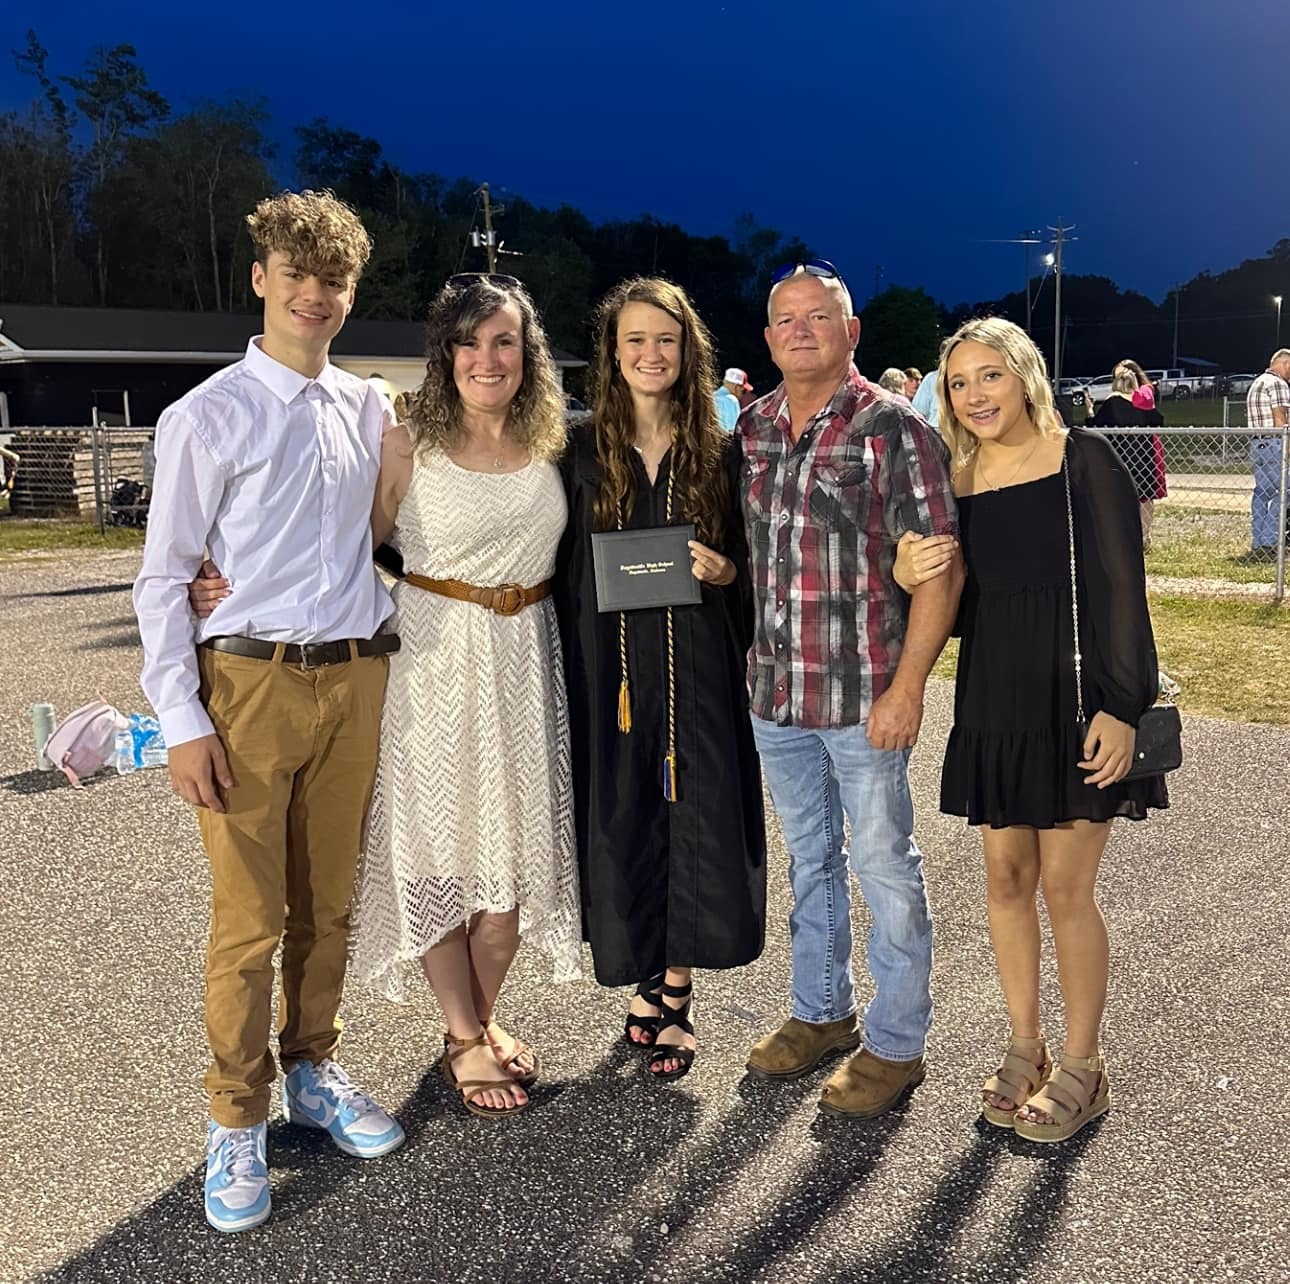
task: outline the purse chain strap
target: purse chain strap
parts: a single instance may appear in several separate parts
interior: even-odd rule
[[[1082,656],[1080,647],[1075,534],[1069,468],[1069,438],[1063,448],[1062,470],[1064,479],[1069,548],[1069,559],[1074,645],[1074,664],[1076,687],[1076,723],[1082,726],[1085,720],[1082,693]]]

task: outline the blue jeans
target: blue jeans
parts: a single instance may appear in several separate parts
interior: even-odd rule
[[[1252,545],[1256,548],[1274,548],[1280,541],[1277,530],[1282,461],[1279,437],[1256,437],[1251,440],[1249,449],[1254,481],[1254,490],[1252,500]]]
[[[846,1018],[856,1009],[853,981],[849,867],[855,872],[873,920],[867,943],[867,965],[876,992],[864,1015],[863,1044],[875,1055],[892,1060],[909,1060],[923,1054],[932,1014],[930,990],[932,926],[922,871],[922,855],[913,838],[913,810],[908,781],[908,751],[879,751],[869,743],[863,725],[833,729],[809,729],[778,725],[753,716],[754,734],[772,799],[783,826],[790,859],[793,1017],[814,1024]],[[844,812],[853,832],[850,857],[844,845]]]

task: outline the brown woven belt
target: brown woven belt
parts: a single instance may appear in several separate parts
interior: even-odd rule
[[[552,593],[552,581],[548,580],[531,587],[524,587],[518,584],[505,584],[492,587],[475,586],[462,581],[433,579],[408,572],[403,578],[417,588],[456,600],[469,601],[504,616],[516,615],[525,608],[542,600]]]

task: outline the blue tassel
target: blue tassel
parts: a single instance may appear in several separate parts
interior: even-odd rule
[[[665,755],[663,766],[663,790],[666,801],[674,803],[678,800],[676,785],[676,754]]]

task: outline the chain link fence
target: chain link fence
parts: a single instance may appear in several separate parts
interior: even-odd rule
[[[4,490],[7,494],[7,517],[14,519],[57,519],[97,524],[101,531],[108,525],[144,527],[152,475],[152,428],[102,426],[17,428],[0,436],[0,460],[4,466]]]
[[[1287,513],[1287,431],[1264,433],[1232,426],[1120,429],[1106,433],[1143,493],[1160,496],[1144,506],[1143,525],[1147,570],[1152,591],[1198,596],[1280,601],[1285,593]],[[0,437],[0,444],[18,457],[16,466],[4,455],[6,483],[12,479],[8,515],[14,518],[68,518],[98,525],[145,526],[152,475],[151,429],[99,426],[15,430]],[[1231,412],[1244,416],[1244,402],[1230,402]]]
[[[1290,430],[1254,431],[1242,426],[1106,430],[1106,437],[1121,456],[1142,497],[1153,496],[1142,504],[1145,555],[1150,587],[1155,591],[1199,596],[1281,601],[1285,592],[1287,521],[1287,446]]]

